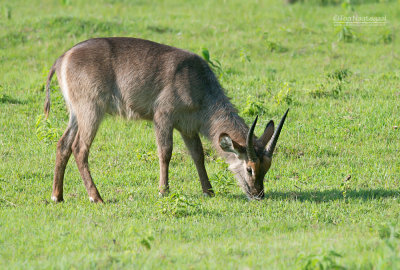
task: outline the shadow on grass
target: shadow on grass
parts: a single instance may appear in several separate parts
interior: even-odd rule
[[[19,100],[4,94],[0,94],[0,104],[4,103],[4,104],[8,103],[6,104],[25,104],[26,102]]]
[[[148,26],[147,29],[154,32],[161,34],[165,33],[169,33],[178,32],[173,29],[168,27],[158,26]]]
[[[345,196],[344,195],[342,190],[336,189],[330,189],[332,190],[314,191],[300,191],[269,191],[265,193],[265,199],[276,200],[308,201],[320,203],[321,202],[326,202],[338,200],[344,200],[346,195],[346,199],[360,199],[365,201],[368,200],[377,200],[387,198],[400,198],[400,190],[374,189],[347,190]],[[217,194],[217,196],[224,197],[231,200],[235,200],[248,201],[247,197],[243,194]]]
[[[374,189],[347,190],[344,197],[343,190],[333,189],[332,190],[316,191],[285,191],[287,192],[274,191],[266,192],[265,197],[269,199],[276,200],[294,200],[303,201],[322,202],[326,202],[338,200],[344,200],[346,195],[346,198],[350,199],[373,200],[377,200],[385,198],[400,198],[400,190]]]
[[[265,199],[274,200],[279,201],[277,200],[300,201],[307,201],[320,203],[348,199],[358,199],[366,201],[369,200],[377,200],[387,198],[400,198],[400,190],[376,189],[370,189],[348,190],[347,189],[345,197],[343,191],[338,189],[330,189],[332,190],[314,191],[270,191],[265,193]],[[243,194],[238,194],[222,193],[215,196],[226,198],[224,199],[233,200],[248,201],[248,198]],[[219,216],[222,214],[203,208],[199,211],[195,211],[182,216],[205,215]],[[118,204],[125,200],[115,198],[106,199],[106,204]],[[199,194],[191,196],[195,201],[204,200],[204,196]],[[208,200],[212,200],[214,198],[207,198]]]

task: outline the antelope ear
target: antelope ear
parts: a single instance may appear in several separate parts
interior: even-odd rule
[[[265,129],[264,132],[260,138],[258,139],[261,143],[263,147],[264,148],[270,140],[274,132],[274,122],[271,120],[270,120]]]
[[[246,151],[245,147],[244,147],[240,145],[236,142],[232,140],[228,134],[224,133],[222,133],[219,138],[219,144],[222,150],[226,152],[231,152],[239,156],[240,155],[245,153]]]

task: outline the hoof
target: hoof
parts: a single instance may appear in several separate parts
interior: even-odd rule
[[[57,203],[62,202],[63,202],[63,197],[62,196],[57,198],[56,196],[52,196],[51,199],[52,201]]]
[[[169,187],[165,186],[161,186],[163,187],[159,187],[159,197],[164,197],[169,195]]]
[[[158,194],[160,198],[165,197],[169,195],[169,191],[165,191],[161,192],[161,190]]]
[[[100,204],[104,203],[102,199],[101,198],[97,198],[89,197],[90,202],[95,203],[102,203]]]
[[[208,191],[209,192],[203,192],[203,196],[206,197],[210,198],[215,196],[216,195],[212,192]]]

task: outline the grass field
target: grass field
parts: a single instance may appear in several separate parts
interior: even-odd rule
[[[7,1],[0,2],[0,269],[7,269],[104,269],[137,268],[204,269],[209,268],[262,269],[400,269],[400,158],[400,54],[400,2],[394,1],[307,1],[287,6],[281,1],[143,1],[103,0],[99,1],[57,0]],[[109,116],[104,120],[91,149],[90,163],[93,176],[106,205],[90,204],[73,157],[66,169],[64,203],[54,204],[50,200],[57,139],[66,127],[68,116],[62,96],[56,83],[52,87],[52,108],[48,122],[42,120],[45,78],[54,60],[73,45],[88,38],[103,36],[135,36],[186,49],[202,55],[207,49],[223,87],[248,124],[259,114],[258,135],[270,119],[278,120],[287,108],[291,109],[279,141],[272,167],[266,177],[266,200],[248,201],[223,162],[205,139],[206,166],[217,195],[213,198],[203,198],[194,165],[178,133],[174,135],[174,152],[170,168],[171,196],[158,198],[158,159],[152,123],[127,121]],[[387,16],[385,26],[333,26],[334,15],[354,16]]]

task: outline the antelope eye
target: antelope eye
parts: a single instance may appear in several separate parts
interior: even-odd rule
[[[247,172],[251,174],[252,172],[252,168],[250,167],[245,168],[247,169]]]

